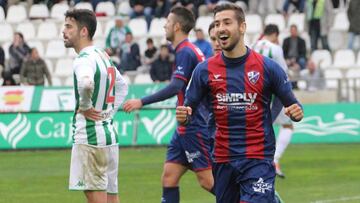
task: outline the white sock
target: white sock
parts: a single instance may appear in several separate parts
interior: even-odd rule
[[[279,135],[277,139],[276,145],[276,149],[274,157],[274,162],[277,163],[278,163],[280,159],[285,151],[291,140],[293,132],[293,130],[289,128],[284,128],[281,126],[279,131]]]

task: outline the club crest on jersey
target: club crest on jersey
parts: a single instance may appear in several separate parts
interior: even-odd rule
[[[248,72],[247,75],[249,80],[252,84],[256,84],[256,83],[260,77],[260,73],[256,71],[250,71],[252,72]]]

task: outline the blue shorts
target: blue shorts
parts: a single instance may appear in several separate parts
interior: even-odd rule
[[[216,203],[237,203],[241,202],[248,203],[271,203],[275,202],[274,190],[275,191],[274,185],[275,181],[275,168],[272,161],[268,160],[248,159],[234,161],[227,163],[214,163],[213,168],[215,183]]]
[[[190,134],[191,133],[182,134],[180,135],[176,130],[168,147],[167,153],[166,162],[171,162],[181,164],[185,166],[194,171],[201,171],[213,168],[212,167],[212,161],[210,155],[209,139],[207,131],[194,133]]]

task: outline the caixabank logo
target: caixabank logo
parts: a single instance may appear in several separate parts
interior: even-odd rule
[[[26,116],[21,114],[17,114],[16,118],[10,122],[11,123],[6,124],[1,121],[0,122],[0,133],[4,140],[14,149],[16,149],[18,143],[27,135],[31,128],[31,123],[27,118]]]

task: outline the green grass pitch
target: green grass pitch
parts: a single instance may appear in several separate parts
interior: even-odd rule
[[[276,188],[286,203],[299,203],[360,202],[360,144],[322,144],[298,145],[290,145],[282,161],[282,168],[286,175],[286,179],[277,179]],[[85,202],[84,195],[80,192],[71,192],[67,190],[70,154],[70,150],[51,150],[47,151],[20,151],[0,152],[0,203],[60,203]],[[130,148],[120,149],[119,187],[121,203],[159,203],[161,194],[160,178],[166,150],[165,146],[154,148]],[[215,202],[214,197],[201,189],[198,185],[196,178],[192,172],[188,172],[181,181],[181,203],[208,203]]]

